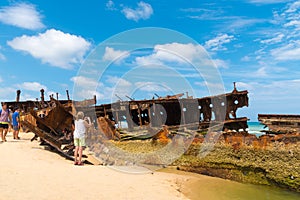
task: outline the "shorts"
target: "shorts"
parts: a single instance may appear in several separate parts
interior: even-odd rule
[[[9,125],[8,127],[8,124],[6,124],[0,123],[0,128],[4,129],[8,129]]]
[[[18,131],[19,131],[19,126],[17,125],[18,126],[13,126],[13,130]]]
[[[82,147],[86,146],[85,142],[85,138],[74,138],[74,143],[75,147]]]

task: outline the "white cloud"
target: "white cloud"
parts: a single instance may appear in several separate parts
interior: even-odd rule
[[[230,21],[228,22],[230,23],[226,24],[226,27],[223,27],[227,30],[232,30],[230,31],[246,27],[248,27],[252,26],[256,24],[268,22],[268,20],[266,19],[254,19],[256,18],[250,19],[245,19],[240,17]]]
[[[96,96],[97,102],[100,98],[101,100],[105,98],[105,96],[101,93],[97,92],[96,90],[88,89],[81,89],[79,90],[75,93],[76,96],[73,95],[73,99],[78,101],[79,100],[90,99],[94,97],[95,94]]]
[[[125,16],[126,18],[130,20],[139,21],[140,19],[144,19],[145,20],[149,18],[153,14],[153,10],[151,5],[142,1],[140,1],[135,9],[129,8],[127,7],[123,8],[122,12]]]
[[[21,84],[17,84],[17,87],[21,88],[21,89],[30,91],[34,91],[36,92],[42,90],[40,89],[44,89],[46,92],[47,88],[46,86],[41,84],[42,83],[34,82],[24,82]]]
[[[201,8],[194,8],[180,9],[181,11],[189,13],[190,15],[187,16],[188,18],[200,20],[206,20],[204,21],[211,20],[231,20],[239,18],[238,16],[224,16],[225,11],[224,10],[219,8],[215,8],[214,10],[213,6],[211,9]]]
[[[216,51],[227,50],[227,48],[222,45],[229,43],[236,38],[232,35],[224,34],[219,34],[218,36],[210,40],[206,41],[204,47],[211,50],[212,51]]]
[[[287,23],[283,25],[286,27],[294,27],[299,28],[300,26],[300,21],[298,20],[294,20],[290,21]]]
[[[200,58],[200,59],[207,56],[207,54],[204,48],[200,45],[198,45],[190,43],[186,44],[180,43],[168,43],[170,44],[156,45],[154,48],[156,55],[160,60],[169,61],[176,61],[174,62],[184,61],[181,59],[186,59],[191,62]]]
[[[110,47],[106,47],[105,50],[105,52],[103,56],[103,60],[108,61],[116,61],[118,63],[123,59],[124,59],[130,55],[128,51],[115,50],[115,49]]]
[[[133,86],[131,85],[133,84],[128,81],[122,78],[121,78],[114,76],[109,76],[106,81],[108,83],[113,85],[114,86],[118,85],[118,87],[128,87]]]
[[[257,71],[253,72],[252,76],[257,77],[255,78],[262,77],[267,77],[268,76],[267,72],[267,68],[265,67],[260,67]]]
[[[160,83],[150,82],[136,82],[135,85],[138,89],[139,90],[149,92],[154,92],[165,91],[169,91],[169,87],[165,85]]]
[[[2,102],[9,101],[11,101],[15,99],[16,89],[12,87],[0,87],[0,98]]]
[[[92,78],[83,76],[75,76],[70,79],[76,86],[76,88],[75,86],[76,91],[73,91],[74,99],[78,100],[81,99],[87,99],[91,98],[95,95],[96,95],[98,99],[104,100],[108,100],[112,98],[112,97],[115,98],[113,94],[117,94],[123,97],[128,94],[132,85],[129,81],[125,80],[125,79],[114,76],[109,76],[103,83],[96,80]]]
[[[202,86],[200,87],[209,89],[210,94],[208,95],[213,95],[217,94],[215,93],[217,90],[217,93],[225,93],[224,88],[224,87],[223,83],[211,82],[207,81],[203,81],[201,82],[195,82],[194,84],[198,86]]]
[[[106,6],[107,9],[112,11],[113,10],[117,10],[113,1],[112,0],[108,0],[110,1],[107,1]]]
[[[50,90],[47,86],[43,84],[38,82],[33,81],[31,82],[24,82],[13,84],[12,86],[8,87],[0,87],[0,99],[2,99],[2,101],[14,101],[16,97],[16,92],[17,90],[21,90],[21,94],[20,99],[22,101],[32,100],[36,100],[36,98],[40,98],[40,90],[44,88],[45,95],[45,99],[48,100],[50,94],[54,94],[55,99],[56,97],[56,92],[60,92],[58,91],[55,92]],[[64,90],[62,89],[61,93],[59,93],[59,99],[67,99],[66,95]]]
[[[238,28],[239,29],[252,26],[256,24],[261,23],[269,22],[269,20],[265,19],[254,18],[250,18],[242,16],[234,15],[228,15],[227,16],[228,12],[225,8],[216,7],[215,5],[217,4],[213,3],[209,5],[210,9],[200,8],[193,8],[181,9],[181,11],[190,13],[186,17],[193,19],[205,21],[220,21],[220,23],[217,23],[216,26],[218,28],[224,32],[236,32]]]
[[[256,51],[258,56],[256,57],[259,61],[268,65],[275,65],[282,61],[299,61],[300,45],[300,39],[299,41],[300,33],[299,34],[300,26],[300,20],[299,16],[300,8],[300,1],[298,0],[287,4],[282,10],[278,11],[273,11],[273,20],[269,22],[273,24],[272,29],[267,29],[259,33],[263,38],[268,37],[265,39],[258,39],[254,41],[260,41],[261,44],[264,44],[260,50]],[[265,64],[262,66],[266,66]]]
[[[197,12],[212,12],[213,10],[206,9],[202,8],[195,8],[191,7],[189,8],[184,8],[180,9],[180,11],[185,12],[192,12],[190,13]]]
[[[217,67],[218,68],[229,68],[228,63],[226,61],[219,59],[214,59],[212,60]]]
[[[160,60],[159,59],[156,55],[157,54],[152,54],[148,56],[143,56],[135,58],[135,64],[138,66],[151,66],[153,68],[157,67],[159,68],[162,64],[163,66],[163,62]]]
[[[300,60],[300,56],[299,58],[300,52],[300,41],[295,41],[292,43],[290,43],[284,46],[271,50],[271,55],[277,60],[281,61],[296,60]]]
[[[42,15],[37,11],[35,6],[31,4],[25,3],[17,3],[17,4],[0,8],[0,22],[1,22],[5,24],[11,25],[22,28],[31,30],[35,30],[40,29],[45,27],[41,19],[42,19]]]
[[[0,54],[0,60],[5,61],[6,59],[6,58],[1,52]]]
[[[20,99],[20,101],[25,101],[29,100],[34,101],[39,97],[38,95],[34,96],[34,94],[28,93],[22,93]]]
[[[240,82],[236,82],[236,86],[238,90],[253,90],[254,88],[254,86],[250,83]]]
[[[247,2],[251,3],[260,4],[269,4],[284,3],[291,1],[289,0],[250,0]]]
[[[216,67],[214,63],[222,67],[228,67],[225,61],[219,59],[213,60],[211,59],[205,49],[200,45],[189,43],[185,44],[181,43],[175,43],[162,44],[156,45],[154,47],[153,53],[149,55],[145,56],[135,57],[135,65],[149,66],[152,68],[158,68],[162,65],[173,63],[171,64],[179,64],[182,66],[189,63],[194,64],[198,64],[202,66],[207,66]]]
[[[113,102],[119,99],[115,96],[117,95],[125,99],[124,97],[127,95],[130,95],[132,87],[132,83],[127,80],[126,79],[115,76],[108,76],[106,80],[103,82],[105,82],[105,86],[103,83],[102,87],[98,88],[98,92],[101,93],[102,97],[102,100],[108,100],[112,102]]]
[[[5,55],[0,52],[0,62],[2,60],[3,61],[7,60],[6,59]],[[0,50],[2,50],[2,46],[0,44]]]
[[[95,94],[98,99],[103,99],[104,97],[102,93],[97,92],[97,88],[103,86],[103,84],[92,78],[83,76],[75,76],[70,79],[76,86],[73,88],[77,90],[75,91],[73,91],[73,98],[76,100],[88,99],[93,98],[93,97]]]
[[[246,62],[250,61],[252,59],[248,56],[245,56],[241,58],[241,61]]]
[[[205,50],[201,45],[198,45],[190,43],[186,44],[180,43],[169,43],[167,44],[159,44],[154,46],[154,50],[152,54],[151,54],[147,56],[136,57],[135,61],[137,65],[149,65],[153,67],[153,65],[162,65],[167,62],[171,62],[183,64],[187,62],[191,62],[203,61],[208,59],[208,55]]]
[[[101,83],[98,83],[98,81],[94,79],[88,77],[80,76],[75,76],[70,79],[74,84],[76,84],[77,87],[84,88],[95,88]]]
[[[47,91],[45,95],[47,97],[52,96],[52,94],[55,99],[57,98],[57,92],[55,91]],[[61,100],[67,100],[67,97],[66,93],[59,93],[58,91],[58,99]]]
[[[299,16],[300,8],[300,2],[299,0],[291,3],[286,6],[284,11],[281,13],[274,16],[277,20],[279,22],[283,25],[283,28],[285,28],[289,30],[287,34],[288,34],[289,37],[293,37],[293,36],[298,38],[299,36],[298,31],[299,33],[300,27],[300,20]]]
[[[283,37],[284,39],[284,34],[280,33],[278,33],[275,37],[268,39],[259,41],[263,44],[273,44],[277,43],[282,42]]]
[[[258,64],[252,65],[247,66],[249,67],[242,69],[241,67],[241,70],[236,72],[230,72],[230,75],[236,80],[240,80],[240,79],[253,81],[254,80],[268,80],[281,79],[286,78],[286,74],[288,73],[288,69],[283,67],[279,67],[275,65],[270,64],[269,62],[265,62],[259,61]],[[293,76],[297,77],[296,72]]]
[[[290,5],[288,9],[285,11],[288,13],[292,13],[297,11],[300,7],[300,1],[296,1],[291,4]]]
[[[295,91],[300,91],[300,79],[294,79],[290,80],[282,80],[267,82],[237,82],[237,85],[238,89],[245,89],[250,90],[250,92],[253,96],[252,101],[264,101],[260,103],[266,106],[268,105],[263,102],[272,100],[272,102],[278,100],[286,99],[287,100],[295,99],[299,99],[300,97],[299,95],[295,95]]]
[[[43,63],[47,63],[54,66],[66,69],[71,69],[74,65],[79,64],[83,61],[84,56],[90,48],[91,44],[83,38],[79,36],[74,35],[53,29],[49,29],[45,33],[41,33],[36,36],[28,36],[24,35],[20,37],[17,37],[12,40],[7,42],[7,44],[16,50],[19,50],[28,53],[35,58],[40,59]]]

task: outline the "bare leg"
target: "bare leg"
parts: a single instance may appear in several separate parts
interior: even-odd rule
[[[4,135],[3,133],[4,137],[4,141],[6,141],[6,137],[8,130],[9,129],[4,129]]]
[[[74,156],[74,162],[77,163],[77,159],[78,151],[79,147],[77,146],[75,147]]]
[[[82,155],[83,147],[81,145],[79,148],[79,163],[81,163]]]
[[[15,131],[16,133],[15,132],[16,139],[20,139],[19,136],[19,130]]]
[[[1,136],[2,141],[4,141],[3,128],[0,128]]]

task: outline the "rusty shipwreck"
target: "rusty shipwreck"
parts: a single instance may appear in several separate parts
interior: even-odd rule
[[[176,133],[183,129],[197,131],[207,131],[208,128],[213,127],[226,131],[233,130],[237,132],[241,131],[245,132],[247,128],[247,117],[237,117],[236,113],[238,109],[248,105],[248,90],[238,91],[234,85],[233,91],[225,94],[200,98],[184,97],[184,94],[180,94],[146,100],[139,100],[119,101],[109,104],[96,105],[96,97],[82,101],[74,101],[70,99],[68,91],[66,91],[68,99],[64,100],[58,100],[58,93],[55,98],[49,95],[49,100],[45,100],[43,88],[41,91],[41,98],[34,101],[20,101],[21,90],[17,91],[16,101],[6,102],[10,108],[20,107],[23,113],[21,118],[23,129],[32,132],[36,135],[33,139],[40,138],[43,143],[49,145],[58,152],[71,159],[73,150],[72,131],[72,122],[75,112],[80,110],[85,112],[86,116],[91,116],[92,120],[95,124],[95,128],[89,133],[101,132],[107,140],[122,140],[123,138],[152,139],[158,136],[157,134],[166,129],[166,127]],[[128,137],[128,133],[139,130],[147,130],[152,133],[140,136]]]

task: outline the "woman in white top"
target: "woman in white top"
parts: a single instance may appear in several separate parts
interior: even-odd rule
[[[78,112],[77,115],[76,119],[74,123],[75,124],[74,137],[74,143],[75,147],[74,156],[74,164],[77,165],[83,165],[82,161],[81,163],[83,147],[85,147],[85,136],[87,128],[91,127],[92,125],[89,117],[88,119],[89,123],[85,120],[84,119],[84,113],[82,112]]]

